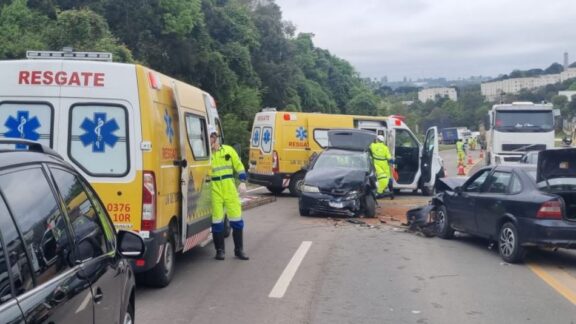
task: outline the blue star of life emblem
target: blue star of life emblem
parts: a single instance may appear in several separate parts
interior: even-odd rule
[[[85,118],[80,127],[86,132],[79,137],[84,146],[92,145],[92,151],[96,153],[101,153],[105,152],[105,146],[114,147],[119,137],[112,133],[120,128],[114,118],[108,121],[106,119],[106,113],[94,113],[94,121]]]
[[[305,140],[307,137],[307,130],[302,127],[299,127],[296,131],[296,137],[301,141]]]
[[[165,132],[169,139],[169,142],[172,143],[172,140],[174,136],[174,130],[172,126],[172,119],[167,110],[165,110],[164,120],[166,124],[166,127]]]
[[[259,141],[260,137],[260,133],[259,129],[255,129],[252,141],[253,143],[253,145],[257,145]]]
[[[4,125],[10,130],[5,133],[5,137],[16,138],[20,138],[35,141],[40,138],[40,134],[36,131],[41,125],[36,116],[29,118],[29,111],[17,111],[17,117],[9,116]],[[21,144],[17,144],[15,149],[25,149],[26,145]]]
[[[262,140],[263,140],[265,144],[267,144],[271,141],[271,137],[270,130],[265,130],[263,136]]]

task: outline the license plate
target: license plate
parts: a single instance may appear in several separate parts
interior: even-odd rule
[[[340,202],[329,202],[329,206],[335,208],[342,208],[344,207],[344,203]]]

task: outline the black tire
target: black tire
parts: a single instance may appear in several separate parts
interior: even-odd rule
[[[423,197],[424,196],[432,196],[436,193],[435,186],[434,185],[431,189],[423,185],[422,185],[421,189]]]
[[[305,217],[310,216],[310,210],[302,207],[299,207],[299,210],[300,216],[304,216]]]
[[[449,217],[446,209],[444,205],[441,205],[436,208],[437,236],[444,239],[450,239],[454,237],[454,233],[455,231],[451,228],[450,223]]]
[[[285,189],[281,187],[271,186],[266,186],[267,190],[273,194],[276,195],[280,195],[284,190]]]
[[[517,229],[515,225],[511,222],[507,222],[500,228],[498,243],[499,253],[501,257],[505,262],[512,263],[517,263],[522,262],[526,254],[526,249],[520,245],[520,242]]]
[[[305,174],[304,172],[298,172],[294,174],[293,174],[291,178],[289,184],[289,188],[288,186],[291,195],[297,197],[299,197],[301,193],[301,187],[303,183]]]
[[[169,233],[169,238],[166,242],[161,256],[160,261],[155,267],[145,273],[145,284],[149,286],[160,288],[168,286],[172,279],[174,274],[175,265],[175,261],[174,240],[172,233]]]
[[[231,230],[230,224],[229,220],[227,216],[225,216],[224,223],[224,237],[226,238],[230,236]]]
[[[135,322],[135,310],[134,305],[132,301],[129,301],[126,312],[125,313],[123,318],[122,319],[122,323],[125,324],[134,324]]]
[[[375,217],[376,213],[376,202],[373,195],[369,194],[365,197],[365,204],[364,209],[365,207],[364,213],[366,217],[371,218]]]

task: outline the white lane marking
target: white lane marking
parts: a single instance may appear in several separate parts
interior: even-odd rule
[[[300,265],[306,255],[312,244],[312,241],[303,241],[298,249],[286,267],[273,288],[268,297],[271,298],[282,298]]]
[[[259,186],[261,187],[252,188],[254,189],[247,190],[247,192],[251,192],[260,190],[264,188],[263,186]]]

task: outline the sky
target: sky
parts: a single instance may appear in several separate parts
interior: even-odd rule
[[[329,50],[332,54],[350,62],[363,77],[380,78],[386,76],[389,81],[399,81],[405,77],[409,79],[445,77],[451,80],[473,76],[494,77],[517,70],[537,68],[545,69],[553,63],[564,64],[564,53],[568,51],[570,64],[576,60],[576,0],[317,0],[275,0],[282,10],[284,20],[292,22],[296,26],[297,32],[313,33],[315,46]]]

